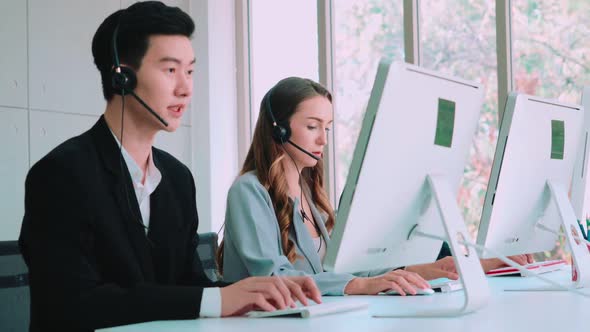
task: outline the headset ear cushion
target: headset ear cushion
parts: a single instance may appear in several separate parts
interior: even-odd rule
[[[117,72],[116,68],[113,68],[111,75],[112,86],[115,94],[122,94],[123,91],[127,92],[128,91],[132,91],[136,88],[137,82],[136,74],[134,70],[130,68],[125,66],[120,67],[120,72]]]
[[[285,125],[281,123],[276,125],[277,126],[273,126],[272,132],[272,136],[275,142],[279,144],[283,144],[287,142],[290,138],[291,134],[290,127]]]

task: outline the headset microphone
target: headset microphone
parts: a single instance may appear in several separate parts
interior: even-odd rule
[[[112,86],[114,90],[114,93],[124,96],[126,94],[133,96],[144,108],[166,127],[168,126],[168,123],[141,99],[134,91],[137,85],[137,77],[134,70],[126,66],[121,66],[117,49],[117,38],[119,26],[118,24],[114,30],[112,39],[113,43],[112,48],[113,48],[114,66],[111,77],[112,77]]]
[[[141,99],[133,90],[126,91],[132,96],[149,112],[166,127],[168,126],[168,123],[158,114]]]
[[[314,155],[301,147],[289,139],[287,142],[302,152],[314,159],[319,161],[320,159],[321,158],[315,155]]]

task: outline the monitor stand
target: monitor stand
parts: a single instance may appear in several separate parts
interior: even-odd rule
[[[572,263],[575,271],[572,275],[572,284],[563,286],[572,286],[578,288],[590,287],[590,252],[585,241],[581,235],[581,231],[578,225],[576,216],[568,197],[567,192],[562,184],[548,180],[547,183],[552,200],[556,205],[559,216],[561,220],[561,225],[563,233],[548,229],[545,225],[537,224],[538,228],[545,230],[558,235],[565,235],[572,257]],[[541,290],[547,290],[546,287]],[[562,290],[556,288],[555,290]]]
[[[487,304],[490,296],[490,290],[479,259],[475,249],[470,248],[464,244],[469,236],[455,198],[456,196],[444,176],[436,175],[427,175],[427,181],[428,187],[433,198],[441,218],[449,245],[452,252],[458,274],[463,286],[464,300],[462,307],[445,308],[442,302],[435,308],[418,308],[409,313],[401,312],[373,313],[373,316],[388,317],[441,317],[463,315],[478,310]],[[429,235],[428,229],[421,229],[420,225],[416,226],[410,236],[418,236],[441,239],[434,235]],[[449,296],[452,294],[444,294],[441,296]]]

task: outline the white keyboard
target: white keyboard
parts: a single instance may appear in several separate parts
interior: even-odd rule
[[[416,292],[415,296],[416,295],[431,295],[435,293],[434,289],[427,288],[429,289],[425,289],[415,288]],[[391,289],[393,290],[385,291],[387,292],[382,292],[379,294],[386,295],[400,295],[398,291]],[[407,292],[406,293],[407,296],[411,296],[413,295]]]
[[[272,312],[260,311],[251,311],[246,314],[247,317],[255,318],[274,317],[287,317],[308,318],[318,316],[364,309],[368,308],[368,303],[354,300],[347,300],[342,301],[318,304],[314,304],[306,306],[299,306],[295,308],[291,308],[273,311]]]

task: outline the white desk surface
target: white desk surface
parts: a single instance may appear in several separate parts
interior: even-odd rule
[[[488,278],[492,295],[487,306],[475,312],[461,316],[444,318],[385,318],[371,317],[372,313],[387,311],[396,312],[418,310],[422,308],[439,308],[443,306],[453,306],[460,307],[463,303],[463,292],[437,293],[431,296],[402,297],[394,296],[367,296],[323,297],[324,302],[348,300],[358,300],[370,303],[368,310],[322,316],[308,319],[294,318],[265,318],[261,319],[243,318],[213,318],[173,321],[160,321],[116,327],[96,331],[112,331],[121,332],[144,331],[265,331],[288,332],[319,331],[328,328],[333,331],[448,331],[456,332],[467,331],[497,332],[502,331],[534,332],[549,331],[553,332],[590,331],[590,299],[570,292],[562,291],[504,291],[505,288],[522,288],[548,285],[537,279],[514,277]],[[564,284],[570,276],[567,270],[543,275]],[[590,295],[590,288],[582,291]]]

